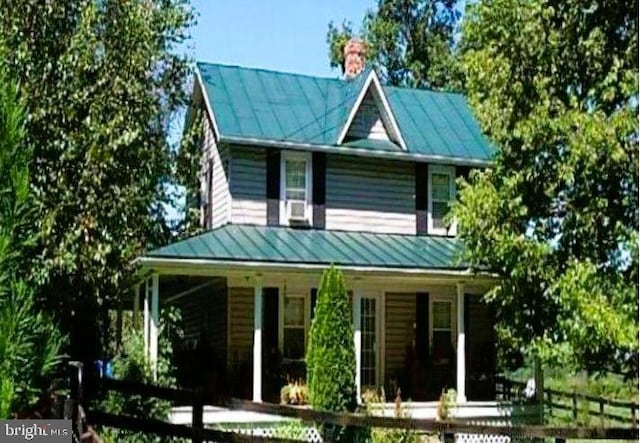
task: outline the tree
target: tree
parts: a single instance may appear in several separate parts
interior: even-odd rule
[[[376,69],[386,83],[392,85],[422,88],[458,90],[461,86],[461,79],[453,53],[455,33],[461,16],[456,0],[379,0],[377,10],[368,10],[364,17],[361,35],[367,46],[367,58]],[[335,67],[342,67],[344,59],[343,49],[345,44],[354,34],[352,25],[345,21],[340,28],[331,21],[327,37],[329,48],[330,66]]]
[[[2,61],[6,57],[0,57],[0,418],[6,419],[15,414],[26,414],[39,401],[50,384],[50,377],[60,362],[60,352],[65,340],[50,317],[37,308],[35,288],[28,278],[31,263],[29,259],[37,234],[34,224],[35,205],[29,189],[29,165],[32,159],[32,153],[24,144],[24,124],[25,114],[16,83],[8,77]]]
[[[497,147],[494,167],[472,175],[472,184],[464,184],[452,214],[458,221],[458,230],[467,247],[466,257],[475,268],[497,273],[502,280],[487,296],[496,305],[501,319],[498,332],[505,348],[531,351],[549,361],[567,363],[592,371],[613,370],[637,374],[638,356],[638,135],[636,118],[638,111],[638,2],[483,0],[467,9],[461,44],[469,98],[483,128]]]
[[[8,68],[20,82],[21,92],[30,98],[24,141],[36,156],[32,186],[40,209],[38,217],[41,234],[37,255],[40,259],[39,274],[34,277],[43,283],[42,301],[71,333],[71,356],[90,361],[100,355],[101,341],[109,335],[104,332],[107,308],[118,303],[134,276],[133,259],[146,247],[166,241],[168,237],[162,204],[169,199],[166,185],[171,175],[171,152],[167,139],[171,117],[187,100],[182,85],[189,72],[187,60],[175,51],[188,36],[187,31],[194,18],[187,0],[8,0],[0,3],[0,34],[5,38],[12,55]]]
[[[355,351],[353,339],[353,328],[351,311],[342,273],[338,270],[332,267],[323,273],[314,313],[314,317],[309,334],[309,341],[306,358],[307,366],[307,380],[309,391],[310,403],[314,409],[337,412],[353,412],[357,405],[355,379]],[[351,430],[335,428],[333,432],[337,441],[352,441]]]

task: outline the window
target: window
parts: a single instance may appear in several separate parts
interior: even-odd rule
[[[311,157],[310,153],[289,152],[283,152],[282,156],[281,171],[281,205],[280,210],[281,224],[288,225],[292,222],[296,222],[305,224],[310,221],[312,200],[311,197],[312,186],[311,175]]]
[[[443,166],[429,166],[429,206],[428,227],[430,233],[445,235],[455,235],[456,229],[455,224],[451,225],[446,225],[445,218],[449,211],[449,205],[454,200],[455,194],[455,168]]]
[[[303,359],[305,354],[305,340],[306,336],[305,317],[305,298],[301,296],[291,296],[288,295],[284,297],[283,343],[283,357],[287,359]]]
[[[285,159],[285,175],[286,179],[285,184],[285,200],[299,200],[306,201],[307,199],[306,168],[307,170],[306,160],[302,158]]]
[[[432,301],[432,328],[431,332],[432,344],[431,342],[433,360],[437,363],[448,363],[453,356],[454,351],[452,341],[452,301]]]

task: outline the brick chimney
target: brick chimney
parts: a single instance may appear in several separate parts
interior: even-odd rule
[[[356,77],[364,68],[365,64],[365,55],[366,49],[364,41],[360,39],[352,38],[346,44],[344,50],[344,59],[343,72],[346,80]]]

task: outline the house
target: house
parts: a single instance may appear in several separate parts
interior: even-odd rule
[[[481,297],[494,283],[493,276],[473,274],[459,258],[462,244],[456,237],[456,225],[446,218],[449,205],[456,197],[456,178],[490,165],[493,149],[482,133],[464,97],[458,94],[385,86],[373,69],[364,66],[361,43],[351,41],[346,50],[345,78],[326,78],[209,63],[198,63],[187,126],[199,121],[194,116],[201,111],[201,162],[200,181],[203,234],[148,252],[139,261],[148,278],[135,294],[144,301],[146,341],[152,361],[158,354],[158,314],[162,306],[174,304],[181,308],[186,326],[184,365],[189,376],[199,376],[199,383],[212,383],[255,401],[276,399],[286,376],[303,378],[305,349],[321,273],[332,264],[343,270],[352,302],[359,392],[383,386],[390,397],[398,386],[413,403],[436,401],[444,389],[455,388],[460,405],[495,400],[495,344],[492,313]]]

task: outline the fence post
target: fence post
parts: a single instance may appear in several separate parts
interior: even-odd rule
[[[605,399],[601,398],[599,400],[599,405],[600,417],[601,425],[603,428],[605,424],[604,419],[605,421],[604,414],[604,400]]]
[[[549,414],[550,417],[553,417],[553,410],[552,399],[552,395],[551,391],[547,391],[546,393],[547,395],[547,399]]]
[[[64,413],[64,417],[72,420],[72,432],[78,436],[81,435],[81,426],[82,426],[79,415],[79,407],[82,400],[82,389],[83,367],[83,363],[78,361],[69,361],[68,372],[70,391],[69,396],[65,403]]]
[[[555,443],[566,443],[566,439],[565,438],[561,438],[557,437],[556,439],[555,437]]]
[[[636,420],[636,408],[634,404],[632,404],[631,407],[631,413],[632,421],[632,425],[635,426],[637,425]]]
[[[203,443],[203,432],[204,426],[203,422],[204,406],[204,391],[201,389],[197,389],[194,394],[192,408],[192,426],[193,432],[192,443]]]
[[[577,396],[576,389],[574,386],[573,391],[572,397],[573,409],[573,419],[577,421],[578,410],[577,401]]]

